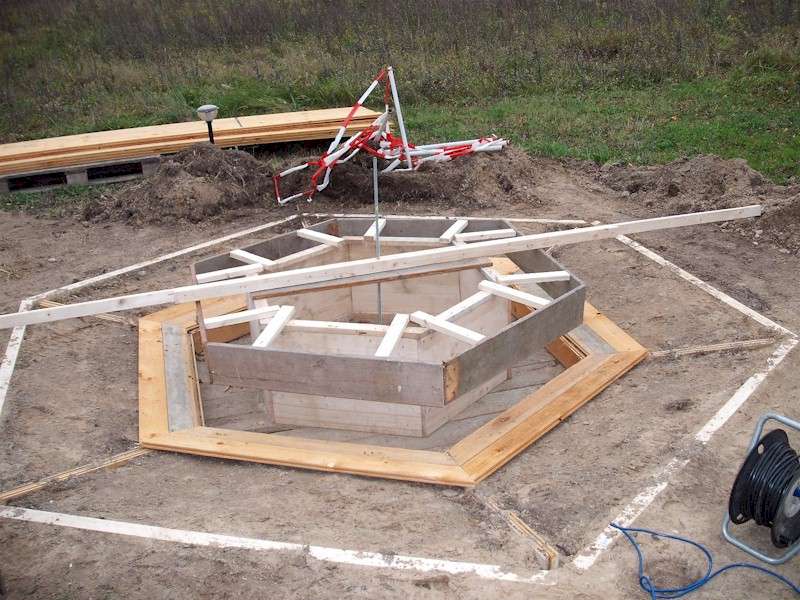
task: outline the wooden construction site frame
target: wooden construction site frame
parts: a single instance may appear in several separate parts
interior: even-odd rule
[[[320,440],[208,427],[204,426],[194,355],[195,342],[199,341],[195,304],[176,305],[141,319],[139,327],[139,369],[140,445],[146,448],[317,470],[471,488],[501,467],[636,365],[646,357],[648,351],[587,302],[584,306],[583,324],[548,345],[548,350],[567,369],[541,387],[443,452],[416,450]],[[240,296],[204,302],[203,311],[208,316],[226,314],[244,308],[244,298]],[[211,339],[223,340],[240,332],[220,327],[209,332]],[[514,311],[522,317],[531,310],[519,304]]]
[[[428,436],[507,378],[512,365],[580,324],[585,296],[584,284],[570,275],[558,282],[542,282],[548,295],[536,311],[514,320],[505,294],[480,292],[486,277],[480,267],[491,262],[468,262],[460,267],[451,265],[443,272],[390,276],[395,281],[383,281],[381,291],[385,322],[405,313],[416,326],[404,329],[388,354],[376,355],[389,324],[379,323],[376,313],[377,284],[371,281],[311,290],[298,294],[257,293],[246,296],[249,315],[280,305],[297,309],[292,321],[276,325],[280,334],[273,334],[274,321],[254,319],[239,332],[250,339],[233,343],[210,342],[203,348],[213,383],[262,390],[275,424],[339,429],[394,435]],[[195,279],[238,271],[241,259],[252,264],[257,256],[269,261],[265,269],[300,254],[306,257],[299,267],[334,261],[355,260],[373,255],[375,242],[365,241],[374,229],[374,223],[364,219],[335,219],[195,263]],[[381,223],[384,254],[437,245],[451,224],[449,220],[408,219]],[[538,249],[519,253],[519,262],[537,270],[564,272],[563,267]],[[516,231],[503,221],[479,221],[463,229],[470,234]],[[219,318],[198,318],[203,336],[204,323],[218,325]],[[497,287],[525,298],[525,293],[505,286]],[[319,245],[337,239],[335,247]],[[307,254],[320,247],[324,253]],[[238,313],[227,318],[239,322]]]

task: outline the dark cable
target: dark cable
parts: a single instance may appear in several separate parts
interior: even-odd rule
[[[729,508],[729,516],[734,523],[741,524],[753,519],[760,526],[773,527],[783,499],[789,492],[789,487],[800,472],[800,462],[797,454],[789,444],[787,435],[783,430],[777,429],[764,436],[751,451],[739,473],[731,493]]]

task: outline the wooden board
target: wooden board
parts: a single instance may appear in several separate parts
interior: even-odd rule
[[[214,383],[269,390],[361,399],[431,406],[445,406],[442,364],[348,356],[335,356],[259,348],[233,344],[208,343],[206,353]]]

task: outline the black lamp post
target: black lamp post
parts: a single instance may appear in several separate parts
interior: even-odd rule
[[[213,133],[212,122],[217,116],[219,110],[217,106],[211,104],[207,104],[199,107],[196,111],[200,119],[207,123],[209,140],[211,144],[214,144],[214,137]]]

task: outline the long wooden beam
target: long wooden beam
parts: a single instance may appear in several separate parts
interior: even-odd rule
[[[10,314],[0,315],[0,329],[165,304],[189,302],[250,292],[281,289],[300,285],[339,280],[401,269],[504,254],[561,245],[612,238],[617,236],[760,216],[761,205],[752,205],[745,207],[684,214],[537,234],[475,243],[394,254],[380,257],[301,268],[294,270],[160,290]]]

